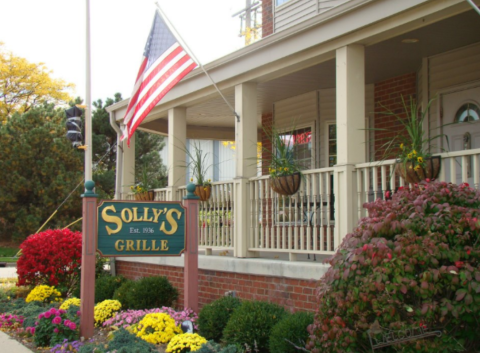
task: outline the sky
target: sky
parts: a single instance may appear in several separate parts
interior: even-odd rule
[[[71,95],[85,98],[86,83],[86,0],[0,0],[0,40],[3,44],[4,49],[33,63],[45,63],[53,78],[60,78],[77,86]],[[91,97],[94,101],[112,96],[119,91],[124,99],[130,97],[141,60],[145,44],[151,27],[156,6],[154,0],[90,0],[91,62]],[[244,39],[239,37],[240,27],[240,18],[231,16],[245,7],[246,0],[157,0],[162,9],[196,57],[203,65],[238,49],[244,45]]]

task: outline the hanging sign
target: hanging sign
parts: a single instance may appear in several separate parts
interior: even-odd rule
[[[152,202],[130,201],[104,201],[97,207],[97,248],[101,255],[106,257],[121,256],[180,256],[185,248],[186,225],[185,220],[185,210],[180,202]]]

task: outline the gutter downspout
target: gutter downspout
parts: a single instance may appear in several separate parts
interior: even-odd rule
[[[480,10],[476,4],[471,0],[466,0],[473,8],[480,16]]]
[[[115,193],[114,200],[121,200],[122,180],[122,175],[121,171],[123,167],[123,144],[121,138],[122,134],[121,130],[117,124],[115,119],[115,115],[114,111],[109,113],[110,120],[110,124],[117,134],[117,139],[116,162],[116,170]],[[112,276],[116,275],[115,257],[110,257],[110,268]]]

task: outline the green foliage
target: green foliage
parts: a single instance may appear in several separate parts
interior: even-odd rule
[[[242,351],[238,349],[236,345],[229,345],[225,347],[223,347],[219,344],[212,340],[204,344],[200,349],[195,352],[200,353],[239,353]]]
[[[241,302],[237,297],[225,296],[210,303],[204,306],[199,313],[199,318],[197,322],[199,327],[199,333],[208,340],[214,340],[218,342],[221,340],[223,330],[225,327],[235,309],[240,306]]]
[[[135,145],[135,179],[136,183],[142,181],[144,168],[146,170],[147,178],[152,188],[161,188],[166,186],[168,181],[166,167],[162,164],[162,160],[159,153],[165,145],[163,136],[152,134],[138,130],[134,133],[136,134]]]
[[[456,185],[443,182],[425,182],[410,189],[402,189],[388,201],[379,200],[365,205],[369,212],[369,216],[361,220],[353,233],[347,235],[334,256],[328,261],[331,266],[320,282],[318,299],[319,307],[310,331],[311,335],[307,348],[313,352],[366,352],[371,350],[367,332],[373,325],[392,330],[399,330],[424,328],[441,331],[443,336],[414,340],[383,348],[382,352],[433,352],[438,353],[458,351],[472,352],[480,350],[479,323],[480,305],[480,193],[466,184]]]
[[[135,282],[131,280],[127,279],[123,284],[114,291],[114,294],[112,299],[120,301],[124,310],[130,309],[134,307],[135,303],[134,304],[135,298],[132,294],[133,291],[135,287]]]
[[[151,344],[132,334],[122,328],[114,333],[112,341],[108,342],[108,347],[106,347],[102,344],[97,344],[97,345],[89,343],[83,346],[79,349],[78,353],[102,353],[106,352],[129,353],[150,353],[157,352],[155,345]]]
[[[17,253],[19,250],[19,248],[17,247],[0,247],[0,257],[14,257]]]
[[[115,292],[113,297],[121,302],[123,310],[130,309],[144,309],[159,308],[163,306],[172,307],[178,296],[178,290],[174,287],[171,284],[166,277],[160,276],[142,278],[137,281],[127,281],[120,286]]]
[[[116,289],[117,289],[128,280],[122,276],[108,276],[104,275],[96,279],[95,284],[95,303],[98,303],[108,299],[112,299],[114,295]]]
[[[83,178],[83,154],[73,149],[65,137],[66,133],[63,110],[59,109],[54,109],[53,105],[46,105],[32,109],[23,115],[15,114],[0,126],[0,208],[2,212],[0,219],[0,238],[7,239],[23,240],[29,235],[34,233],[43,224]],[[56,215],[49,223],[49,228],[63,228],[81,216],[81,201],[80,194],[81,190],[77,190],[62,207]]]
[[[93,179],[96,184],[96,190],[98,190],[100,199],[112,199],[115,191],[116,148],[114,148],[117,142],[117,134],[110,124],[110,117],[105,108],[111,105],[120,102],[122,98],[120,93],[116,93],[113,98],[107,98],[104,103],[100,99],[92,103],[95,109],[92,113],[92,123],[93,161],[102,161],[97,166],[93,174]]]
[[[301,312],[296,312],[292,314],[287,315],[273,327],[270,337],[270,352],[295,353],[299,351],[295,346],[304,348],[309,335],[307,329],[308,325],[313,324],[314,315],[313,313]]]
[[[232,314],[223,332],[223,340],[228,344],[246,344],[251,347],[256,347],[261,352],[269,352],[269,340],[271,331],[274,325],[280,321],[286,313],[285,309],[277,304],[259,301],[244,301]]]

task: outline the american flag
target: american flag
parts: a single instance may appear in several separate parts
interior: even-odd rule
[[[124,118],[125,130],[122,139],[126,138],[129,146],[130,140],[136,129],[148,114],[173,86],[174,86],[186,75],[196,67],[196,63],[186,52],[181,46],[166,25],[157,10],[156,11],[153,24],[146,44],[141,65],[137,77],[131,98]]]

